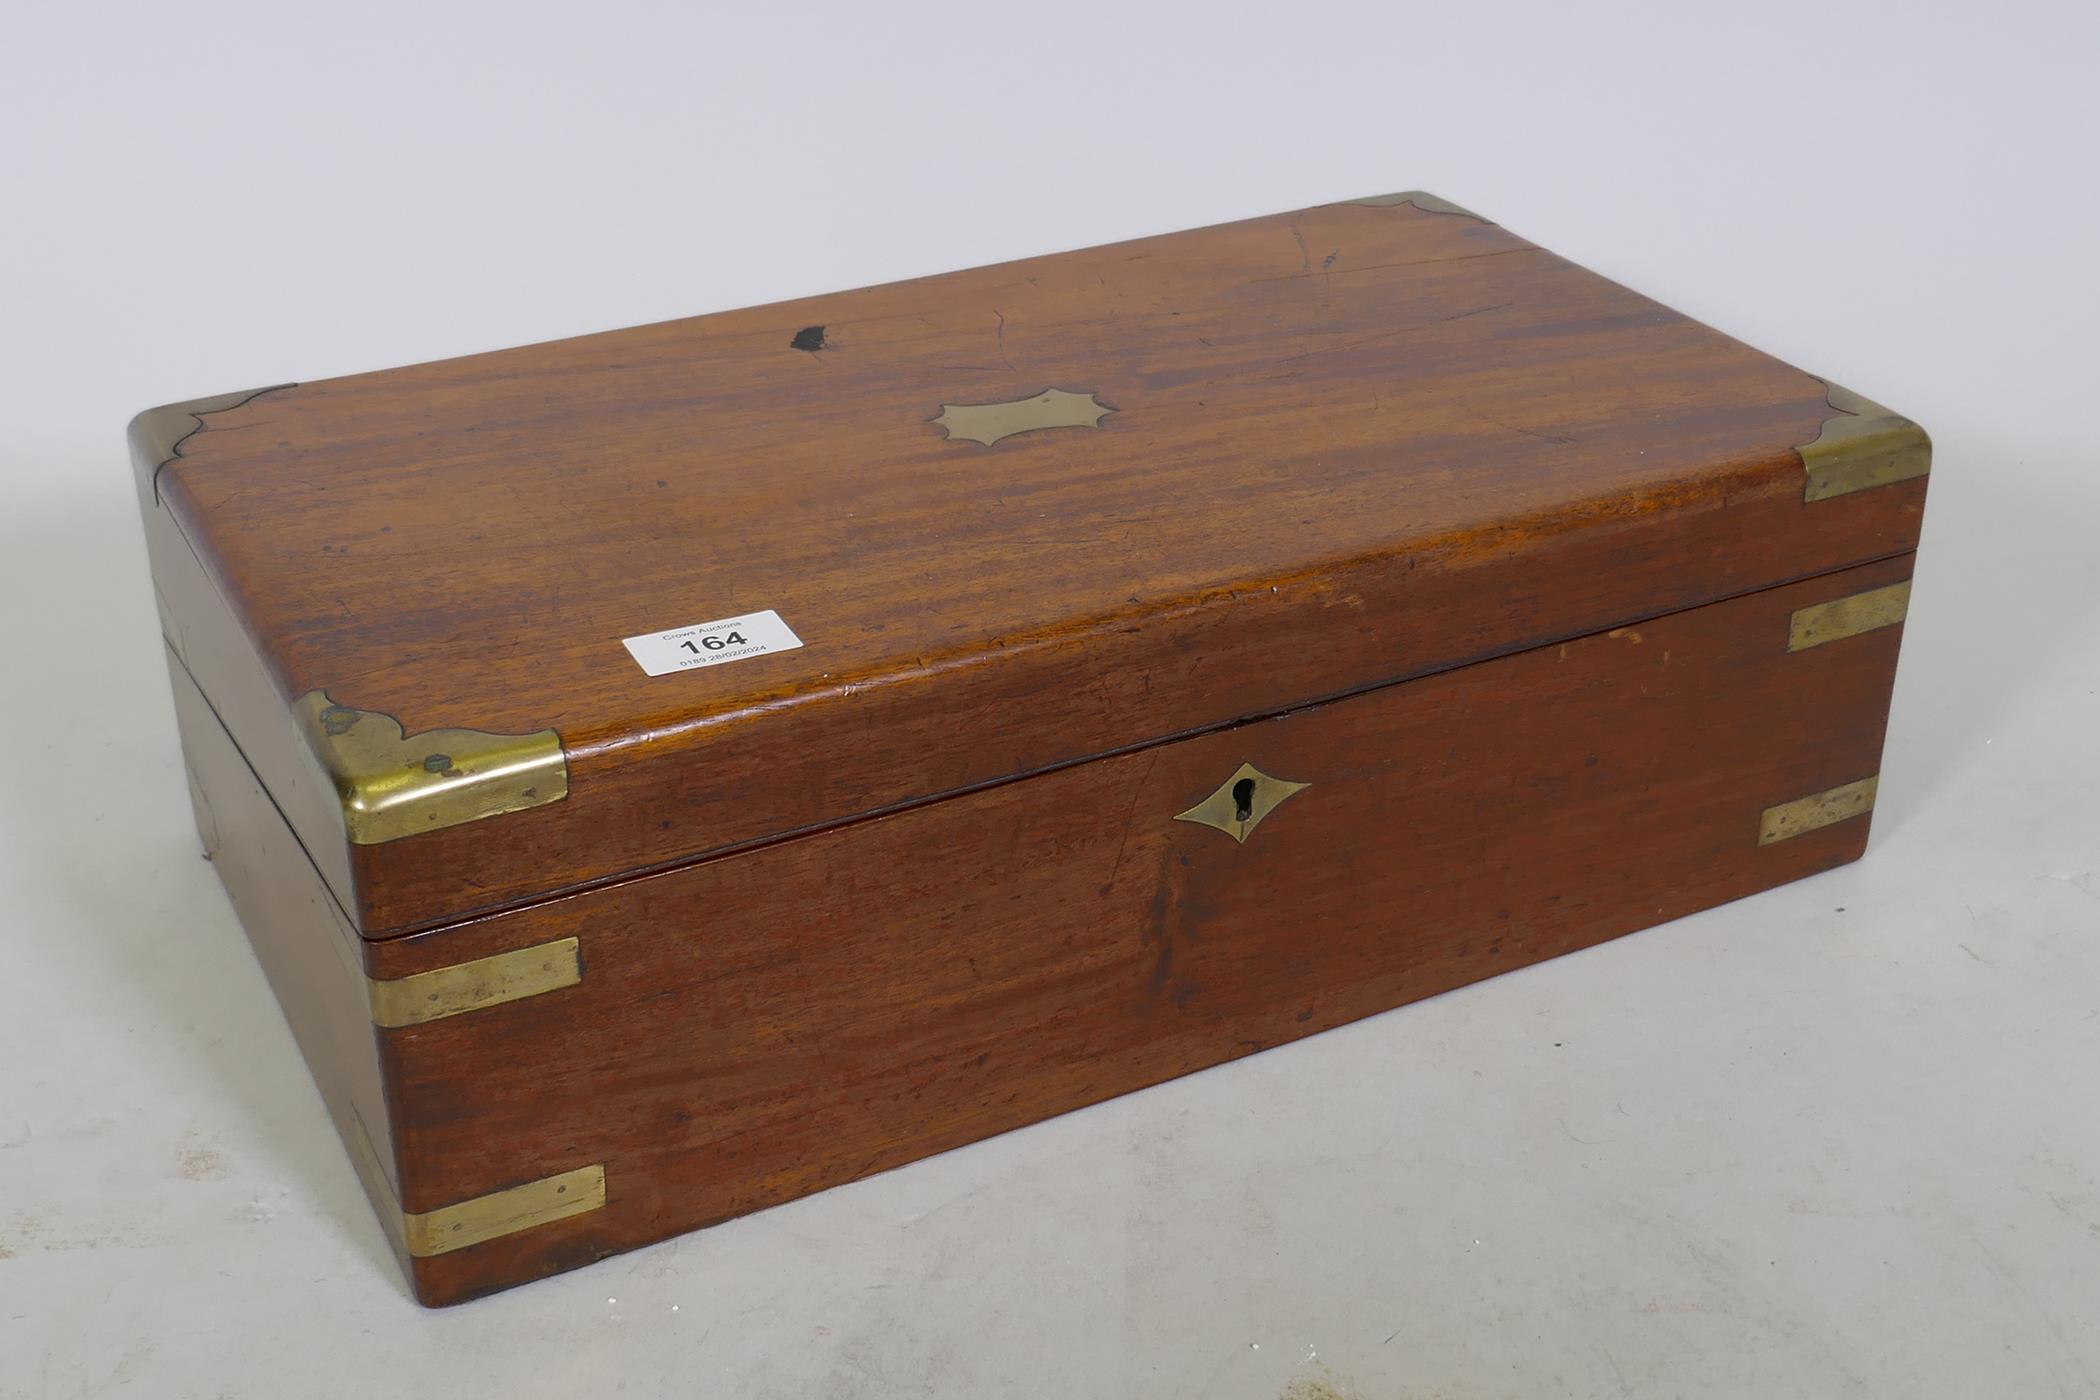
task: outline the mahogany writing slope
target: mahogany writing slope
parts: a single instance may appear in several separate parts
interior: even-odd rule
[[[1864,848],[1930,456],[1916,424],[1606,281],[1453,204],[1416,192],[799,301],[148,411],[130,434],[198,824],[350,1152],[423,1301],[451,1303],[778,1202],[1832,867]]]

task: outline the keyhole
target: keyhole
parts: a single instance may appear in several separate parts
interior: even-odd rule
[[[1236,806],[1235,819],[1243,824],[1252,818],[1252,806],[1257,784],[1254,778],[1242,778],[1233,785],[1232,793]]]

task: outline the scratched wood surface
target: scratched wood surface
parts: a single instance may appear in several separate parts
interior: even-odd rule
[[[380,939],[455,918],[1902,552],[1915,545],[1923,480],[1803,506],[1797,454],[1827,415],[1821,383],[1483,221],[1415,207],[1345,204],[871,289],[283,389],[211,418],[162,474],[170,606],[180,626],[226,643],[193,669],[365,936]],[[346,849],[281,732],[285,703],[317,688],[418,729],[559,730],[569,751],[572,793],[564,802],[398,841]],[[645,677],[619,639],[763,608],[777,609],[806,643],[803,649],[662,678]],[[942,405],[1016,400],[1054,387],[1113,407],[1101,422],[978,443],[943,436]]]
[[[1477,665],[1322,707],[1049,774],[565,899],[364,948],[372,970],[393,977],[558,937],[580,938],[586,975],[577,986],[380,1036],[408,1209],[426,1209],[597,1162],[605,1165],[608,1204],[590,1213],[414,1264],[425,1301],[452,1302],[819,1189],[1741,896],[1855,858],[1866,843],[1865,816],[1760,847],[1761,809],[1877,772],[1900,625],[1788,654],[1791,610],[1908,577],[1908,556]],[[1172,819],[1248,760],[1275,776],[1308,783],[1239,845],[1218,831]]]

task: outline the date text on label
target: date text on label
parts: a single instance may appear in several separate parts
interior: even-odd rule
[[[800,648],[803,643],[776,612],[769,610],[623,639],[624,646],[649,676],[660,676]]]

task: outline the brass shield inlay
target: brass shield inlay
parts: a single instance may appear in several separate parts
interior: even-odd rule
[[[1237,842],[1244,843],[1263,820],[1285,801],[1311,785],[1275,778],[1244,762],[1223,784],[1201,802],[1175,816],[1174,820],[1191,822],[1209,826],[1230,836]]]
[[[1100,420],[1115,409],[1099,402],[1092,392],[1083,394],[1052,388],[1027,399],[985,404],[942,404],[942,413],[929,421],[943,429],[949,440],[965,439],[989,446],[1016,434],[1057,427],[1098,427]]]
[[[374,844],[564,799],[569,788],[566,761],[558,732],[551,729],[520,735],[493,734],[470,729],[440,729],[409,736],[391,715],[333,704],[324,691],[312,690],[293,709],[302,738],[339,796],[348,840],[356,844]]]

